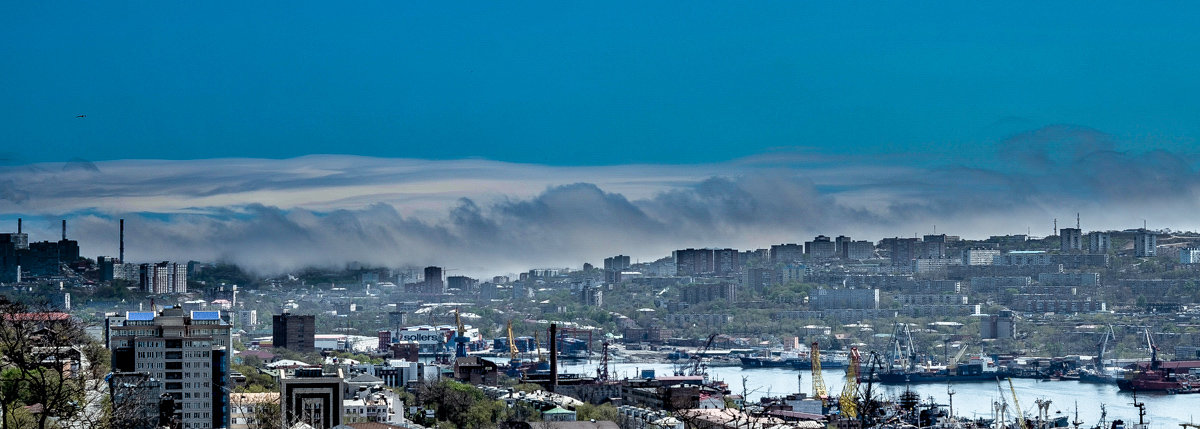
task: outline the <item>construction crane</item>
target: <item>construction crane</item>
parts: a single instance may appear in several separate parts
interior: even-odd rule
[[[857,419],[857,408],[858,378],[860,359],[860,355],[856,347],[852,347],[850,353],[850,361],[846,371],[846,381],[843,390],[839,399],[839,405],[843,416],[849,419]]]
[[[811,360],[812,382],[812,390],[815,397],[827,400],[828,396],[821,372],[821,368],[819,346],[818,342],[813,342],[811,345],[811,351],[810,356]]]
[[[512,361],[515,362],[519,360],[519,352],[516,345],[512,326],[512,322],[511,320],[507,322],[507,337],[509,349],[510,356]]]
[[[1020,406],[1014,386],[1011,377],[1008,380],[1010,386],[1010,390],[1014,401],[1014,406],[1016,410],[1019,428],[1026,428],[1026,423],[1024,418],[1023,411]]]

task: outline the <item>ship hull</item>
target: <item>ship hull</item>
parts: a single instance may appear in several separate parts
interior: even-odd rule
[[[961,382],[979,382],[994,381],[998,378],[1007,378],[1010,374],[1005,372],[1001,372],[967,375],[956,375],[931,373],[910,373],[895,372],[889,373],[877,374],[878,381],[883,384],[905,384],[928,383]]]

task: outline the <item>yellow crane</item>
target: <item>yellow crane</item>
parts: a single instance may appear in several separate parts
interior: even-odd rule
[[[846,381],[843,390],[839,399],[839,405],[843,416],[849,419],[853,419],[857,418],[857,396],[858,378],[860,359],[860,355],[856,347],[852,347],[850,354],[850,361],[846,371]]]
[[[1008,380],[1012,394],[1013,398],[1019,425],[1018,428],[1025,428],[1026,426],[1025,420],[1023,415],[1023,411],[1020,406],[1011,377]]]
[[[813,395],[818,398],[827,399],[828,395],[821,373],[819,346],[818,342],[812,342],[810,358],[811,356],[812,385]]]
[[[511,320],[507,322],[507,336],[509,349],[511,360],[516,361],[519,359],[519,353],[516,345],[512,327],[512,322]]]

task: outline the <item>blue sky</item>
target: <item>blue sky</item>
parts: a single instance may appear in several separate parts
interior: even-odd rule
[[[60,218],[68,220],[86,255],[114,255],[117,219],[126,218],[131,260],[231,260],[265,273],[355,261],[384,266],[456,264],[466,272],[522,271],[532,266],[573,266],[622,252],[647,261],[684,247],[757,248],[780,242],[803,242],[818,234],[873,240],[938,231],[973,238],[1012,233],[1053,234],[1054,221],[1082,214],[1084,230],[1141,227],[1200,230],[1193,214],[1200,210],[1200,101],[1200,8],[1191,3],[1122,4],[1097,2],[1039,4],[791,2],[721,3],[386,2],[346,5],[64,2],[7,2],[0,12],[0,231],[11,230],[20,216],[35,240],[56,236]]]
[[[1090,127],[1113,136],[1117,150],[1163,149],[1190,154],[1200,127],[1200,56],[1197,8],[1193,3],[1119,4],[1092,1],[1016,5],[1011,3],[695,2],[504,3],[382,2],[355,6],[152,2],[8,2],[0,11],[1,127],[5,130],[0,155],[9,165],[51,161],[128,159],[287,158],[312,154],[342,154],[425,159],[475,158],[550,165],[683,164],[719,162],[765,153],[797,150],[827,154],[905,154],[909,162],[979,163],[1003,137],[1056,123]]]

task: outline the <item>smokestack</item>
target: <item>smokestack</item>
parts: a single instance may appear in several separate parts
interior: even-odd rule
[[[119,229],[120,233],[119,255],[119,259],[121,263],[125,263],[124,252],[124,219],[120,219],[120,225]]]
[[[555,391],[558,384],[558,364],[557,343],[556,339],[557,333],[557,325],[554,323],[550,323],[550,360],[551,382],[548,386],[548,389],[551,393]]]
[[[67,222],[64,218],[61,222],[61,230],[62,240],[66,242],[67,236],[66,232],[67,230]]]
[[[17,232],[18,234],[22,233],[22,224],[23,220],[20,218],[18,218],[18,227]]]

